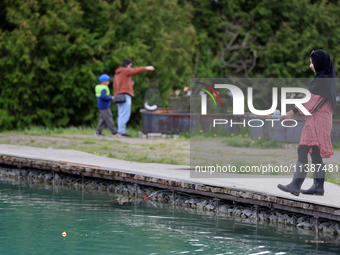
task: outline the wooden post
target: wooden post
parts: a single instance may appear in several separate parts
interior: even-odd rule
[[[135,197],[137,197],[138,193],[138,184],[135,183],[134,185],[135,187]]]
[[[217,198],[215,198],[213,199],[217,201],[216,212],[219,213],[219,200],[221,199]]]
[[[256,222],[258,222],[258,216],[259,218],[258,213],[258,206],[257,205],[253,206],[256,208]]]
[[[316,236],[318,239],[319,229],[318,231],[319,226],[319,222],[318,217],[314,217],[316,218]]]

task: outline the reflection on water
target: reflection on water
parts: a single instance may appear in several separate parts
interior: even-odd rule
[[[82,191],[66,187],[32,183],[6,178],[0,178],[0,254],[130,254],[258,254],[338,254],[339,246],[319,246],[305,244],[305,239],[315,239],[313,232],[306,232],[296,229],[278,228],[249,222],[239,219],[232,219],[207,212],[200,212],[186,208],[179,208],[168,205],[137,199],[130,201],[117,201],[118,195],[97,191]],[[67,233],[67,237],[62,236],[63,230]]]

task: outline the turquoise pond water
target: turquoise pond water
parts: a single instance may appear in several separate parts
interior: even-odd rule
[[[44,184],[33,183],[23,180],[0,177],[0,254],[173,254],[340,254],[340,246],[318,246],[305,244],[306,239],[315,239],[315,233],[299,230],[295,228],[279,227],[230,218],[206,212],[198,212],[193,209],[183,208],[140,199],[124,204],[118,204],[116,200],[117,195],[101,191],[87,190],[83,192],[74,188]],[[68,234],[65,238],[61,235],[64,231]]]

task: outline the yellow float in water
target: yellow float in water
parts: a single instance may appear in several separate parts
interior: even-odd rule
[[[67,235],[65,231],[62,233],[63,238],[64,237]]]

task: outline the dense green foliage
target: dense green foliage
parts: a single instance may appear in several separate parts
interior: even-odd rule
[[[228,77],[232,76],[243,77],[280,78],[297,78],[314,77],[309,68],[309,55],[311,51],[322,48],[328,52],[334,61],[337,71],[340,71],[340,59],[339,55],[340,49],[340,15],[340,1],[315,1],[301,0],[297,1],[263,0],[250,1],[240,0],[231,0],[209,1],[192,1],[195,7],[193,22],[196,29],[199,43],[198,66],[195,70],[196,77]],[[255,66],[252,66],[251,60],[255,62]]]
[[[157,69],[152,75],[160,78],[160,90],[164,97],[170,93],[173,85],[182,86],[187,83],[191,73],[191,57],[194,51],[195,39],[195,31],[191,22],[191,5],[180,5],[174,0],[161,3],[155,0],[131,1],[115,1],[111,2],[91,0],[82,1],[72,0],[65,1],[59,0],[8,0],[2,3],[3,13],[6,18],[2,24],[0,35],[0,65],[1,71],[0,128],[14,128],[23,127],[29,124],[52,126],[81,125],[87,125],[97,121],[97,112],[94,88],[98,82],[97,78],[103,73],[114,74],[114,70],[119,67],[125,58],[131,58],[136,66],[154,65]],[[138,110],[142,108],[143,96],[147,88],[147,77],[150,73],[134,77],[136,98],[134,100],[132,111],[138,114]],[[117,111],[116,106],[112,106],[113,111]]]
[[[340,1],[274,0],[257,0],[253,1],[237,0],[167,0],[163,1],[147,0],[5,0],[0,2],[0,84],[1,88],[0,107],[0,129],[21,128],[32,124],[50,126],[88,125],[96,123],[98,115],[94,95],[94,87],[98,83],[97,79],[102,72],[112,75],[126,57],[134,60],[134,66],[154,65],[157,69],[153,72],[146,72],[133,78],[135,82],[131,124],[136,124],[140,121],[139,109],[143,107],[143,98],[148,86],[147,79],[159,78],[159,88],[165,105],[172,90],[188,85],[190,77],[266,77],[279,78],[314,77],[309,68],[309,55],[312,49],[324,48],[333,59],[338,74],[340,70]],[[261,93],[262,97],[271,92],[269,85]],[[118,109],[113,104],[112,110],[115,117]]]

